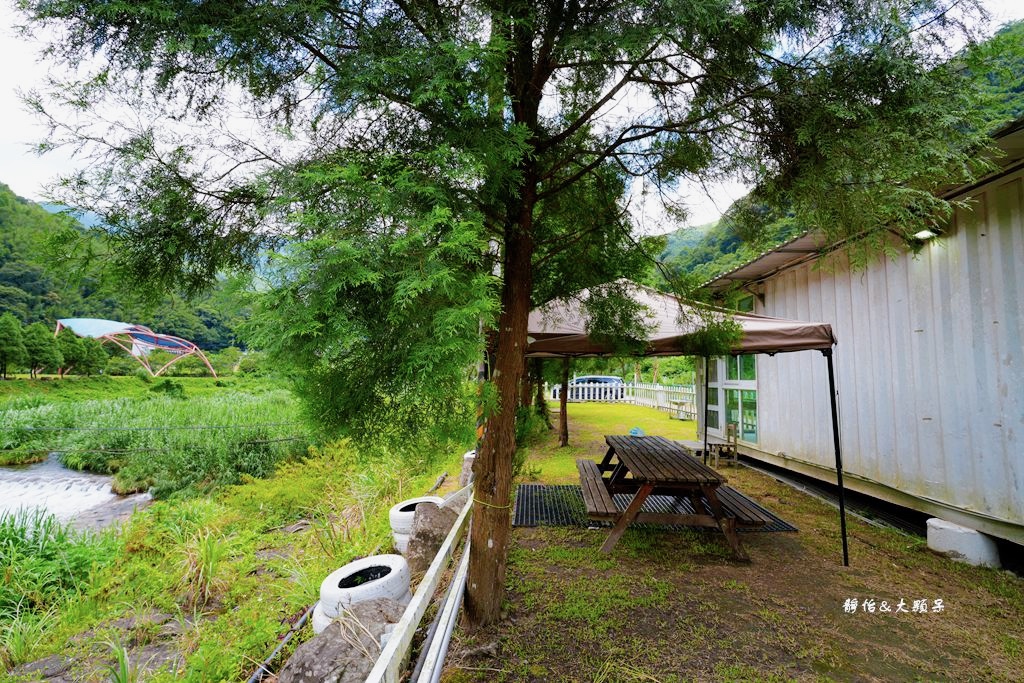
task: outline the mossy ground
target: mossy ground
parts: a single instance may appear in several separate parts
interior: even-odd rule
[[[444,679],[451,683],[467,681],[880,681],[1016,681],[1024,663],[1024,580],[1007,572],[969,567],[931,554],[922,540],[850,519],[851,567],[843,567],[836,509],[744,466],[721,468],[731,484],[800,528],[800,533],[754,533],[742,535],[751,563],[735,562],[718,533],[629,530],[610,556],[598,552],[607,531],[563,528],[514,529],[509,557],[505,617],[498,625],[473,635],[458,632]],[[560,450],[552,433],[533,445],[527,465],[543,483],[575,482],[575,457],[599,458],[605,453],[603,434],[626,433],[634,426],[675,439],[693,438],[693,423],[681,423],[643,408],[573,403],[570,407],[572,447]],[[915,600],[928,600],[928,613],[879,612],[882,600],[894,611],[902,599],[910,611]],[[496,642],[497,657],[469,654]],[[875,600],[875,613],[862,610],[864,599]],[[859,600],[856,613],[844,610],[848,599]],[[933,611],[936,598],[943,601],[943,611]]]

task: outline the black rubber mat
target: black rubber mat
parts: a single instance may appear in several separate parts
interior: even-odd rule
[[[611,527],[611,522],[592,521],[588,517],[579,485],[559,485],[519,484],[516,493],[512,526],[528,527],[548,526]],[[731,487],[723,486],[719,488],[719,497],[724,500],[728,497],[740,497],[747,504],[757,509],[772,521],[760,527],[737,529],[742,532],[794,532],[799,530]],[[693,510],[688,500],[655,495],[645,501],[640,511],[646,512],[692,514]],[[618,494],[612,497],[617,508],[623,511],[631,498],[628,494]],[[690,528],[710,531],[714,530],[704,527],[659,526],[659,528],[675,529]],[[637,527],[647,527],[651,525],[637,523]]]

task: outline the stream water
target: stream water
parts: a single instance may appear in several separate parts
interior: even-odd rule
[[[60,462],[55,454],[51,454],[45,461],[29,465],[5,467],[0,467],[0,513],[13,512],[21,508],[42,508],[78,528],[98,529],[125,518],[137,507],[144,505],[152,498],[147,494],[120,496],[111,491],[111,477],[67,469]]]

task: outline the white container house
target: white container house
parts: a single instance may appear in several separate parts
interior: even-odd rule
[[[746,306],[757,314],[831,323],[838,343],[834,351],[846,487],[1018,543],[1024,543],[1024,119],[996,134],[1002,169],[976,185],[948,190],[943,196],[972,199],[972,210],[957,211],[947,228],[915,251],[906,246],[895,260],[882,256],[863,269],[851,269],[841,253],[822,263],[817,235],[804,235],[707,284],[718,292],[739,284],[749,295]],[[835,476],[825,361],[803,353],[716,359],[709,369],[709,432],[723,437],[726,423],[736,423],[741,453],[834,483]]]

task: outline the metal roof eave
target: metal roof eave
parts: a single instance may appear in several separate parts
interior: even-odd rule
[[[701,287],[716,293],[729,289],[739,283],[748,284],[762,281],[776,274],[841,246],[842,242],[826,245],[824,237],[820,232],[809,230],[774,248],[766,251],[747,262],[704,283]],[[944,199],[954,199],[998,178],[1024,166],[1024,117],[1010,123],[993,133],[997,147],[1004,155],[998,161],[1001,168],[971,184],[938,188],[935,193]]]
[[[802,262],[815,258],[821,254],[826,246],[824,235],[816,231],[807,231],[774,248],[766,251],[753,259],[705,283],[701,286],[715,292],[727,289],[738,283],[748,283],[762,280],[780,271]]]

